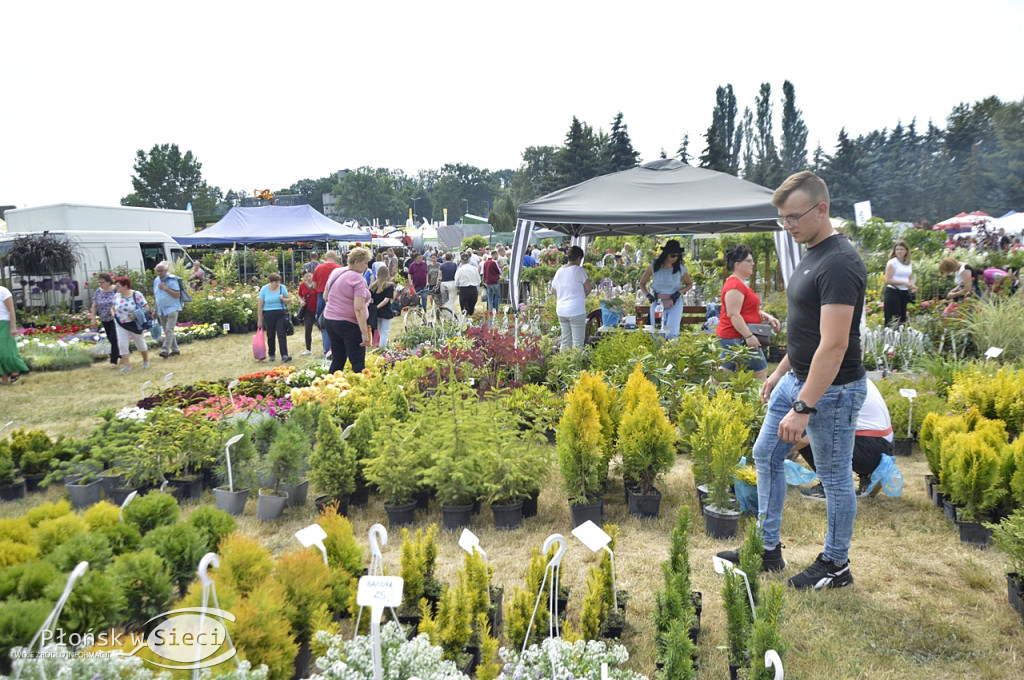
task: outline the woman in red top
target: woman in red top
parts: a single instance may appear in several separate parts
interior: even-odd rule
[[[762,379],[767,378],[767,363],[759,342],[750,330],[748,324],[755,323],[769,323],[776,332],[780,330],[779,321],[774,317],[760,310],[760,298],[747,284],[753,274],[755,265],[751,251],[747,245],[739,244],[729,248],[726,253],[726,267],[731,273],[723,285],[721,294],[722,308],[716,333],[723,348],[722,359],[726,358],[731,348],[743,345],[758,353],[746,361],[747,368],[754,372],[755,377]],[[726,370],[735,371],[735,362],[725,360],[722,365]]]
[[[304,309],[303,316],[303,322],[305,334],[305,344],[306,348],[302,355],[311,355],[312,330],[315,324],[316,311],[317,305],[317,291],[313,279],[313,272],[306,272],[299,287],[298,293]]]

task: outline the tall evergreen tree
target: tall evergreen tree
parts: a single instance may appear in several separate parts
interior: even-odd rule
[[[705,135],[707,146],[701,158],[701,167],[737,175],[740,139],[736,129],[737,104],[732,84],[723,87],[719,86],[716,90],[716,102],[713,112],[712,123]]]
[[[753,115],[750,108],[746,107],[744,113],[742,122],[740,126],[742,134],[743,144],[743,148],[742,165],[745,179],[750,179],[753,173],[755,168],[753,138]]]
[[[838,134],[835,154],[830,157],[826,168],[822,170],[821,177],[829,187],[832,211],[833,214],[849,216],[853,216],[853,204],[867,198],[864,193],[863,164],[864,151],[858,143],[850,139],[843,127]]]
[[[635,167],[639,164],[640,154],[634,149],[629,136],[627,126],[623,121],[623,114],[620,110],[616,115],[613,121],[611,129],[610,142],[604,151],[606,157],[603,171],[607,173],[620,171]]]
[[[755,156],[753,173],[747,178],[756,183],[768,187],[776,187],[784,177],[782,168],[774,138],[772,117],[771,84],[766,82],[761,85],[759,95],[755,98],[756,110],[756,123],[754,141]]]
[[[802,118],[802,112],[796,108],[794,87],[790,81],[786,80],[783,85],[783,109],[782,130],[781,161],[783,174],[787,176],[807,168],[807,150],[806,145],[808,132],[807,127]]]
[[[819,141],[813,154],[811,169],[815,174],[820,174],[827,160],[825,153]]]
[[[601,170],[596,138],[591,127],[582,123],[574,116],[566,137],[565,143],[555,158],[555,164],[558,188],[570,186],[599,175]]]
[[[689,143],[689,136],[687,131],[677,151],[677,156],[679,160],[685,164],[690,164],[692,157],[688,151]]]

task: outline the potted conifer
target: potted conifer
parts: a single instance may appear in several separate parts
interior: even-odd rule
[[[19,500],[24,498],[26,494],[26,487],[24,478],[15,474],[14,462],[8,447],[0,448],[0,500],[6,501]]]
[[[711,460],[708,505],[704,508],[705,528],[707,535],[717,538],[728,538],[735,536],[741,514],[730,489],[737,465],[749,436],[749,426],[744,423],[741,416],[729,408],[729,401],[715,399],[701,417],[701,426],[710,445]]]
[[[260,488],[257,515],[260,520],[271,520],[279,518],[288,503],[289,493],[282,487],[287,484],[296,485],[302,472],[304,459],[308,446],[308,437],[297,424],[287,423],[282,426],[271,444],[263,461],[264,474],[275,481],[273,488]]]
[[[252,489],[259,485],[255,468],[256,450],[246,424],[240,421],[236,425],[229,438],[240,435],[242,436],[224,453],[224,457],[215,468],[215,476],[221,484],[213,489],[217,508],[236,516],[241,515]],[[230,475],[228,470],[230,465]]]
[[[564,488],[568,497],[574,528],[590,519],[599,525],[603,524],[603,481],[607,475],[607,462],[603,454],[601,424],[597,407],[589,393],[577,386],[567,394],[567,404],[557,430],[556,439],[559,462]]]
[[[640,517],[658,517],[662,495],[654,485],[655,481],[671,468],[675,459],[675,431],[658,400],[657,389],[643,373],[638,362],[623,391],[622,415],[618,431],[618,449],[622,458],[623,476],[633,484],[626,487],[629,510],[632,515]]]
[[[413,496],[420,486],[423,471],[421,457],[417,447],[413,446],[413,441],[419,428],[419,423],[408,426],[403,433],[387,427],[381,429],[373,437],[370,449],[376,454],[361,461],[366,479],[377,486],[385,498],[384,506],[388,516],[389,526],[400,526],[413,523],[415,519],[416,502]]]
[[[349,495],[354,491],[356,467],[354,453],[342,438],[340,429],[331,416],[327,408],[320,411],[317,433],[317,441],[309,460],[310,467],[309,476],[320,495],[314,501],[320,511],[328,503],[338,504],[338,514],[347,514]]]

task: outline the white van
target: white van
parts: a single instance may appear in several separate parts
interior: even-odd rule
[[[67,239],[77,245],[78,261],[70,279],[21,276],[16,270],[5,271],[4,276],[10,280],[16,300],[30,306],[41,306],[47,299],[47,295],[58,295],[57,300],[66,302],[68,294],[76,302],[87,308],[91,303],[91,291],[95,286],[94,275],[100,272],[110,272],[122,266],[130,270],[152,270],[161,259],[174,263],[183,261],[186,267],[192,267],[192,261],[181,245],[165,233],[152,231],[45,231],[49,235]],[[22,232],[0,240],[0,252],[7,249],[3,247],[18,236],[39,235],[45,232]]]

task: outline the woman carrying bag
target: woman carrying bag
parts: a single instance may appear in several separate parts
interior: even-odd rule
[[[122,365],[118,372],[125,373],[132,371],[130,360],[131,343],[133,342],[143,357],[142,369],[149,369],[149,352],[143,333],[150,325],[148,314],[149,306],[144,296],[131,288],[131,283],[129,277],[119,277],[115,279],[116,289],[113,306],[114,317],[117,324],[117,340]]]
[[[315,320],[317,303],[317,296],[312,277],[312,272],[306,272],[303,277],[303,280],[299,287],[298,293],[302,304],[299,311],[299,315],[304,327],[305,350],[302,352],[302,356],[311,355],[312,330],[315,324]]]
[[[263,286],[259,292],[257,329],[266,328],[266,338],[269,361],[275,361],[276,341],[280,342],[281,358],[283,364],[292,360],[288,352],[287,339],[288,313],[287,304],[290,300],[287,289],[281,284],[281,276],[275,273],[268,276],[269,283]]]
[[[672,239],[664,245],[660,254],[642,275],[639,286],[651,303],[652,316],[652,325],[654,321],[653,312],[656,304],[660,301],[664,311],[663,328],[667,339],[678,338],[682,314],[682,296],[694,286],[686,267],[682,263],[682,250],[678,240]]]
[[[716,332],[723,350],[722,358],[727,359],[730,348],[745,346],[757,353],[746,361],[746,368],[754,373],[755,377],[764,380],[767,376],[767,362],[760,343],[750,326],[754,324],[768,323],[776,333],[781,329],[780,322],[774,317],[760,309],[760,298],[749,285],[749,279],[753,275],[755,263],[750,248],[742,243],[729,248],[726,253],[726,267],[731,273],[723,285],[721,294],[722,312]],[[726,371],[736,371],[735,361],[724,360],[722,366]]]

